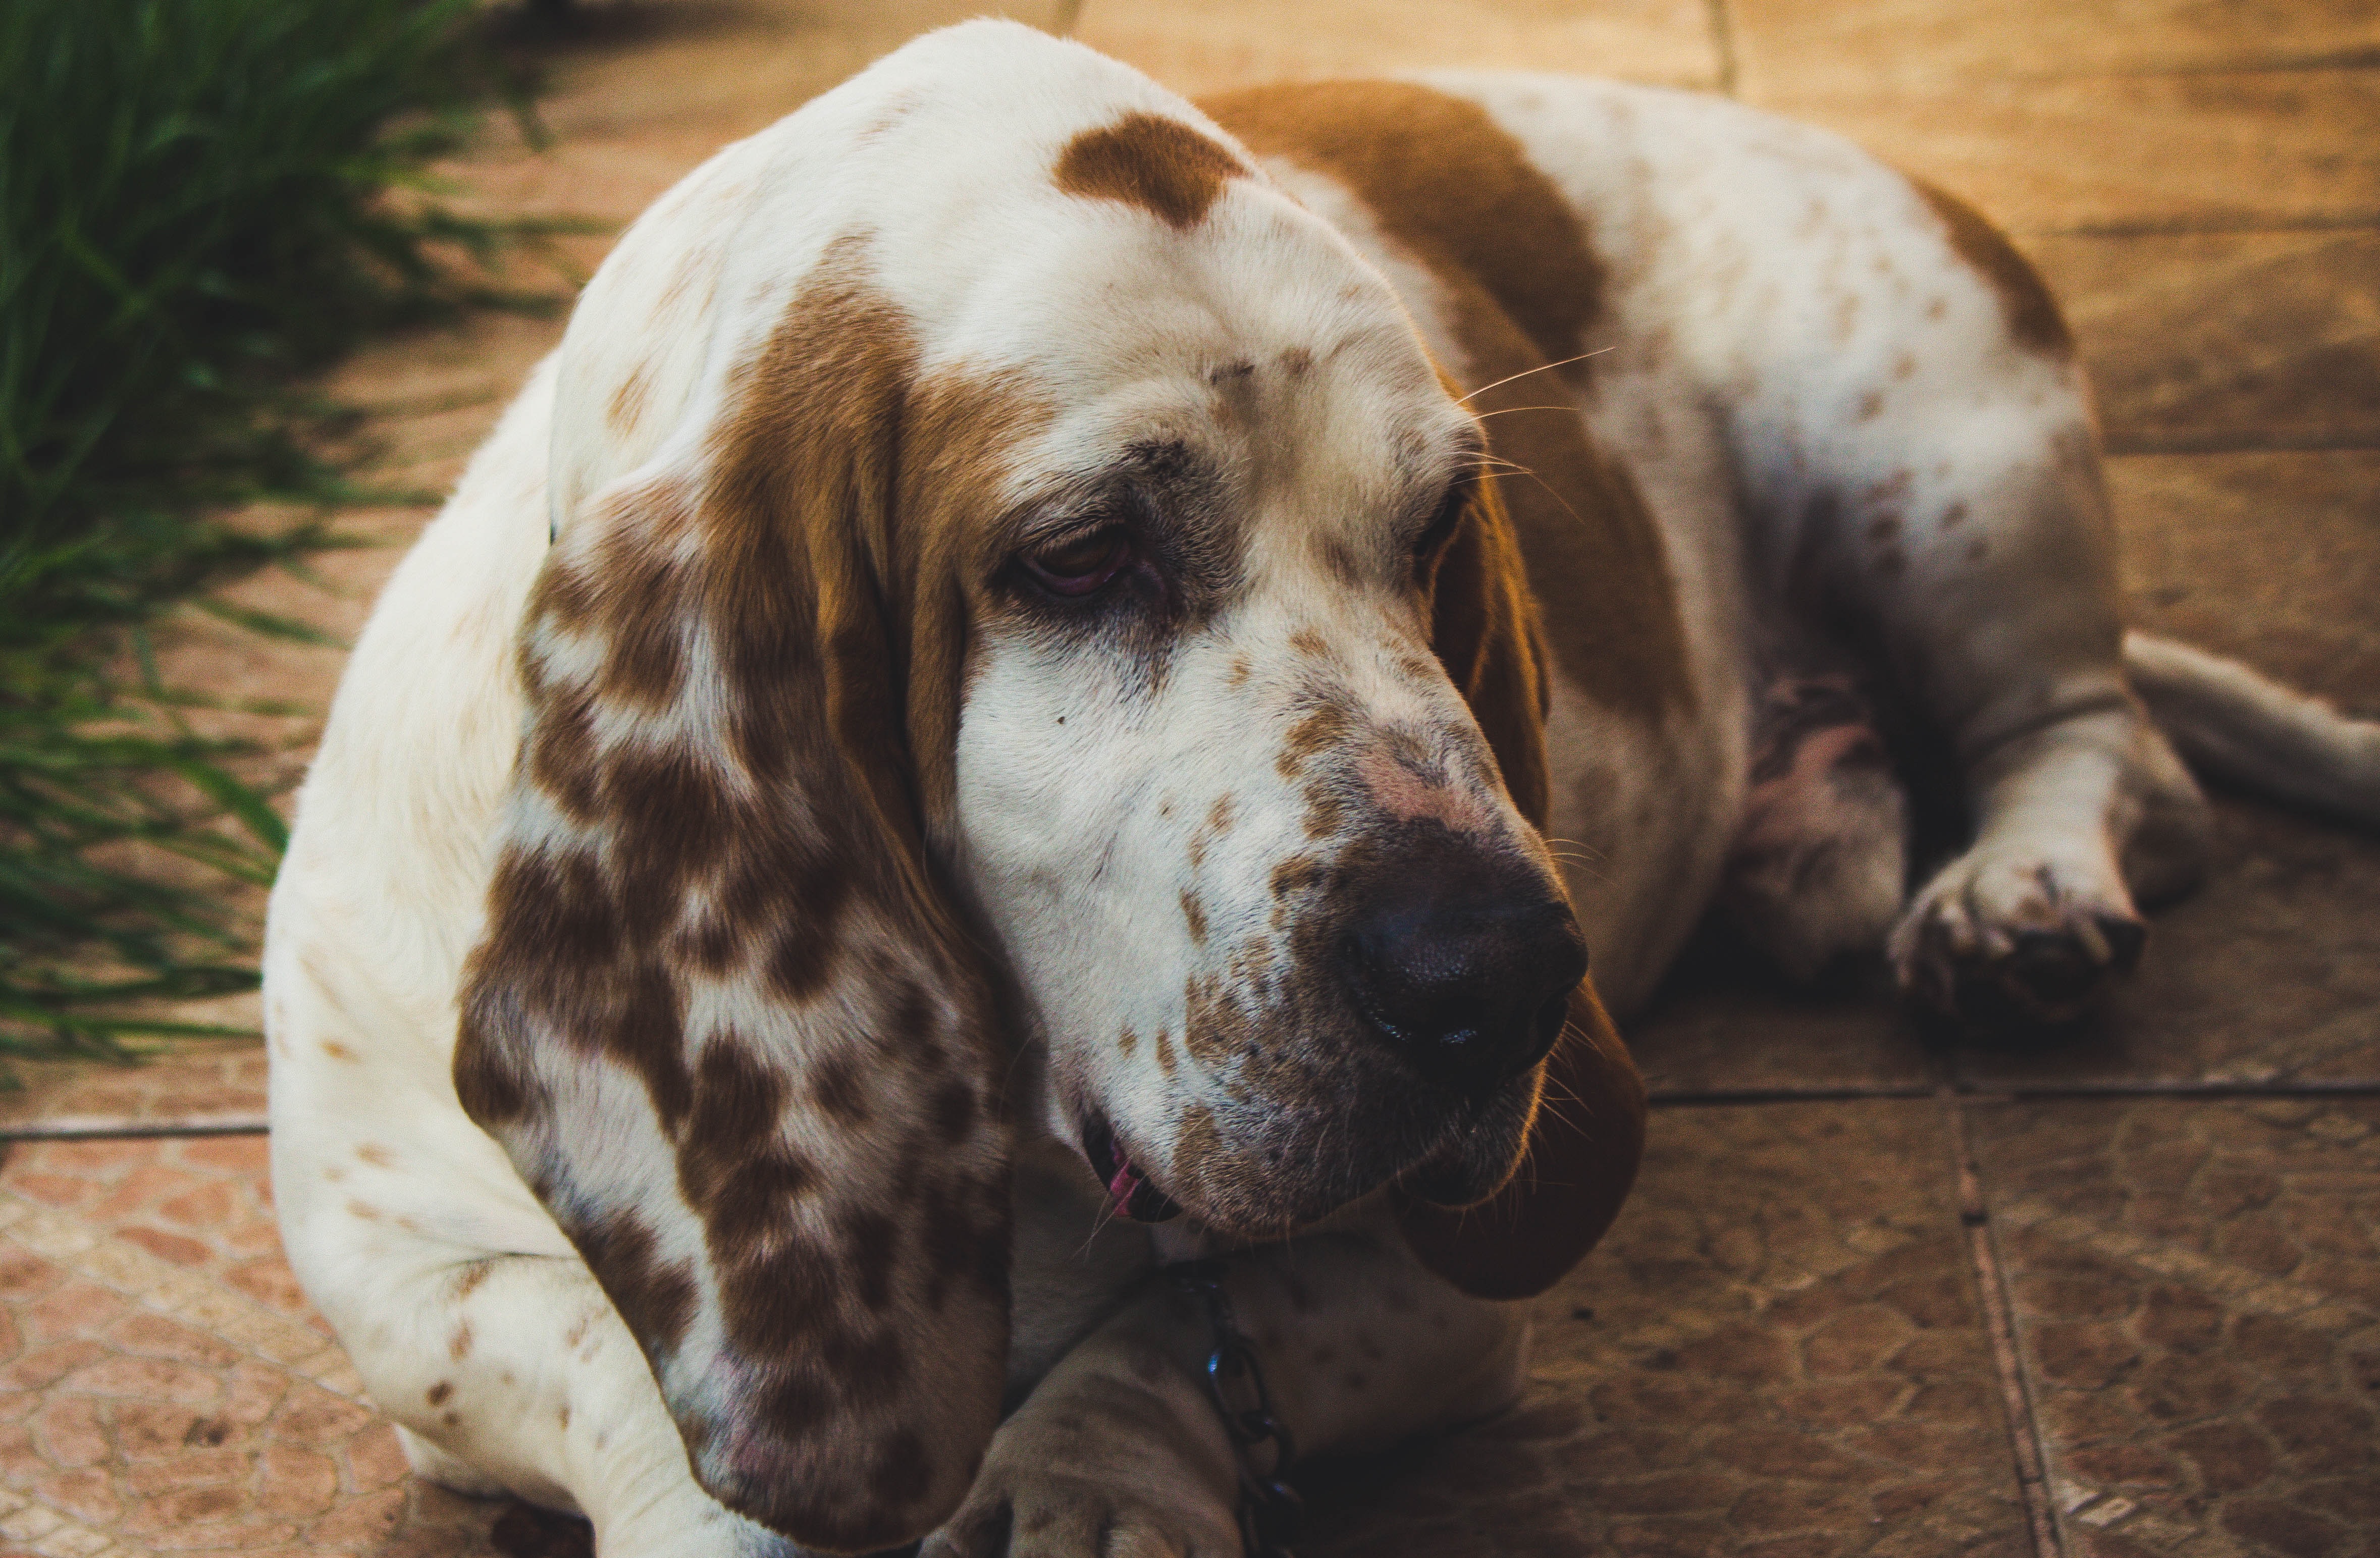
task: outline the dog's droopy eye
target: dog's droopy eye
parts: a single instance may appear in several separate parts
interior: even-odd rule
[[[1466,512],[1476,477],[1465,477],[1459,480],[1450,489],[1427,525],[1415,541],[1414,555],[1417,566],[1426,570],[1451,538]]]
[[[1053,594],[1073,598],[1091,595],[1105,587],[1131,562],[1133,550],[1128,534],[1120,526],[1111,525],[1085,535],[1076,536],[1022,555],[1022,565],[1035,583]]]

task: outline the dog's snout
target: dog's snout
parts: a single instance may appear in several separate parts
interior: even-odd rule
[[[1479,1096],[1536,1064],[1549,1052],[1562,1027],[1569,996],[1587,970],[1587,952],[1570,909],[1521,863],[1462,857],[1469,851],[1423,848],[1375,888],[1351,920],[1341,944],[1342,970],[1356,1006],[1371,1027],[1430,1081],[1467,1095]]]

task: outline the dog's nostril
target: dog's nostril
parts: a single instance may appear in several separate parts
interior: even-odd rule
[[[1370,1026],[1433,1081],[1465,1093],[1481,1094],[1534,1066],[1550,1051],[1561,1030],[1569,996],[1585,972],[1586,953],[1566,904],[1540,896],[1490,901],[1437,891],[1446,884],[1424,881],[1406,893],[1374,903],[1350,930],[1342,945],[1342,968],[1354,1003]]]

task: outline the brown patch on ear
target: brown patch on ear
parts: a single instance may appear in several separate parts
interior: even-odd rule
[[[468,970],[454,1075],[467,1112],[497,1140],[573,1241],[649,1357],[700,1483],[723,1504],[813,1548],[866,1552],[900,1545],[937,1526],[963,1498],[997,1419],[1007,1350],[1007,1056],[992,976],[950,908],[927,839],[947,829],[970,604],[1014,441],[1042,411],[1009,383],[978,378],[920,379],[905,319],[866,284],[865,258],[847,241],[811,274],[764,347],[727,380],[728,410],[689,468],[607,489],[564,532],[533,594],[520,666],[528,715],[483,939]],[[708,649],[705,675],[688,674],[693,643]]]
[[[1632,1185],[1642,1153],[1645,1108],[1643,1083],[1589,980],[1573,994],[1564,1034],[1548,1062],[1528,1151],[1507,1184],[1484,1203],[1459,1210],[1410,1202],[1401,1215],[1406,1240],[1426,1267],[1469,1294],[1489,1299],[1531,1298],[1555,1284],[1597,1242],[1615,1218]]]
[[[1490,477],[1475,481],[1468,508],[1424,583],[1430,599],[1433,646],[1445,671],[1465,700],[1495,755],[1506,789],[1522,815],[1542,829],[1550,811],[1550,779],[1545,729],[1550,694],[1539,614],[1500,497]]]
[[[1942,223],[1952,248],[1996,291],[2011,336],[2022,347],[2062,361],[2072,356],[2072,339],[2053,296],[2035,270],[1992,223],[1961,199],[1923,180],[1912,177],[1910,182]]]
[[[1578,412],[1561,404],[1588,374],[1576,361],[1597,310],[1604,275],[1576,213],[1520,146],[1476,104],[1413,83],[1342,81],[1257,88],[1208,100],[1200,106],[1260,156],[1276,156],[1340,182],[1371,211],[1385,233],[1431,272],[1450,301],[1450,324],[1463,349],[1464,388],[1497,455],[1526,470],[1497,484],[1534,593],[1548,604],[1541,630],[1565,676],[1602,706],[1651,721],[1695,703],[1676,592],[1661,537],[1631,477],[1590,441]]]
[[[1227,149],[1185,123],[1137,111],[1107,127],[1079,133],[1067,145],[1055,166],[1054,182],[1066,193],[1087,199],[1111,199],[1141,208],[1177,230],[1185,230],[1201,221],[1228,181],[1250,171]]]

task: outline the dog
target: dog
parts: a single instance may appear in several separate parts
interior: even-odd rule
[[[1970,210],[1840,141],[1722,101],[1569,78],[1485,75],[1281,86],[1191,104],[1087,49],[1003,22],[930,33],[691,174],[631,228],[376,608],[335,701],[272,903],[265,960],[275,1199],[290,1262],[429,1479],[585,1512],[602,1552],[1241,1553],[1245,1507],[1288,1450],[1358,1452],[1494,1412],[1520,1389],[1527,1297],[1560,1277],[1617,1214],[1640,1150],[1644,1095],[1608,1014],[1635,1011],[1694,924],[1716,908],[1791,972],[1883,955],[1915,1000],[2060,1019],[2141,948],[2140,904],[2189,885],[2208,825],[2182,752],[2246,783],[2355,817],[2380,819],[2380,731],[2189,648],[2123,633],[2087,393],[2054,300],[2005,240]],[[1973,840],[1912,890],[1908,795],[1878,724],[1887,704],[1914,712],[1956,757]],[[1203,1362],[1220,1352],[1233,1418],[1208,1397]]]

